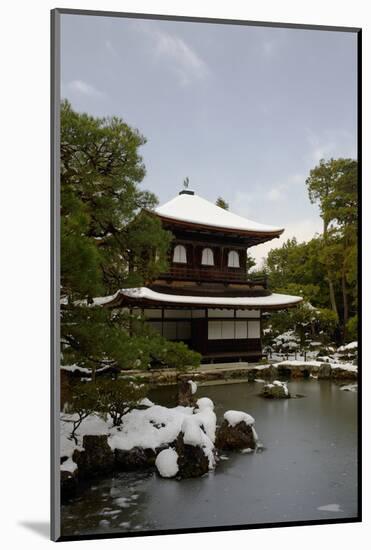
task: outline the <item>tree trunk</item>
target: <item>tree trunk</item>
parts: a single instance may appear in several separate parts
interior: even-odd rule
[[[334,287],[333,283],[329,276],[328,277],[329,290],[331,306],[332,309],[335,313],[338,318],[338,313],[335,296]]]
[[[335,296],[335,294],[333,282],[331,278],[329,270],[328,269],[327,278],[329,286],[329,293],[331,306],[332,310],[336,313],[337,318],[339,318],[338,313]],[[323,233],[324,241],[327,242],[328,222],[324,221]]]

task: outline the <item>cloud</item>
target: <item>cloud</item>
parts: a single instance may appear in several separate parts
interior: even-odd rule
[[[267,199],[271,201],[277,201],[284,197],[283,196],[282,189],[281,189],[278,187],[270,189],[266,195]]]
[[[174,34],[169,33],[154,27],[153,23],[150,25],[144,22],[136,22],[134,26],[138,30],[145,33],[150,39],[153,45],[152,51],[155,57],[167,60],[169,67],[177,77],[180,85],[185,86],[196,80],[203,80],[211,73],[207,65],[199,55],[185,40]]]
[[[318,164],[321,159],[328,159],[333,155],[336,150],[336,145],[335,141],[328,136],[325,137],[319,136],[308,130],[307,140],[310,146],[308,157],[308,161],[312,163]]]
[[[105,47],[106,49],[112,56],[113,57],[117,58],[118,57],[118,53],[114,46],[110,40],[106,40],[105,43]]]
[[[330,158],[348,157],[355,158],[357,157],[357,135],[355,129],[353,133],[342,128],[330,129],[320,133],[316,133],[307,127],[306,132],[306,140],[308,145],[306,154],[304,159],[312,169],[321,159],[330,160]]]
[[[287,191],[292,191],[294,186],[295,187],[299,185],[304,185],[306,178],[307,177],[300,173],[296,173],[294,174],[288,175],[285,179],[284,183],[280,183],[271,188],[266,195],[267,200],[274,202],[283,199],[287,197]]]
[[[230,200],[230,210],[235,213],[245,217],[249,217],[249,215],[253,214],[256,208],[256,201],[259,198],[256,192],[249,192],[237,190],[234,195]]]
[[[78,79],[71,81],[65,85],[62,82],[62,96],[69,92],[75,93],[75,94],[93,97],[102,97],[106,94],[99,90],[85,81]]]
[[[188,83],[191,76],[201,79],[207,76],[208,73],[208,69],[206,64],[186,42],[179,37],[162,32],[157,32],[157,51],[159,55],[162,55],[174,60],[177,66],[177,71],[183,83]]]
[[[259,269],[262,266],[263,260],[267,257],[268,253],[271,249],[280,248],[284,242],[290,238],[296,237],[298,242],[306,242],[312,239],[317,233],[321,233],[322,229],[322,220],[319,218],[309,218],[287,223],[285,225],[285,230],[281,237],[260,245],[255,246],[250,248],[249,251],[256,262]]]

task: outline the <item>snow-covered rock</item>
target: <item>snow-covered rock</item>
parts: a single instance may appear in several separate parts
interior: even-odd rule
[[[226,412],[224,415],[224,419],[221,425],[217,430],[215,446],[219,449],[227,449],[232,450],[237,449],[256,448],[256,445],[258,437],[254,427],[254,420],[252,416],[244,412],[231,410]]]
[[[326,368],[327,377],[337,380],[347,380],[345,379],[353,380],[357,379],[358,367],[352,363],[341,361],[330,360],[325,362],[316,360],[301,361],[299,360],[285,360],[275,364],[281,376],[294,377],[300,377],[298,376],[308,377],[311,375],[317,375],[321,367]],[[327,375],[331,372],[330,376]]]
[[[195,430],[188,425],[184,427],[186,434],[180,433],[175,446],[178,456],[179,477],[184,478],[198,477],[204,475],[215,466],[214,450],[214,446],[204,433],[202,438],[201,433]],[[193,427],[197,424],[195,423]],[[186,439],[188,443],[185,442]]]
[[[206,406],[199,411],[195,410],[195,414],[184,419],[181,430],[183,443],[186,445],[200,448],[207,459],[209,469],[213,469],[215,465],[214,447],[216,424],[216,416],[213,410],[210,406]]]
[[[195,402],[194,395],[197,390],[197,384],[191,380],[181,380],[178,386],[178,404],[182,406],[194,406]]]
[[[351,342],[338,348],[337,352],[347,352],[351,350],[357,350],[358,348],[358,342],[356,341],[352,341],[354,342]]]
[[[196,404],[199,410],[211,409],[212,410],[214,409],[214,405],[212,400],[206,397],[205,397],[197,400]]]
[[[235,426],[241,422],[244,422],[249,426],[253,425],[255,422],[254,418],[248,414],[242,411],[228,410],[230,411],[225,412],[224,415],[224,419],[228,422],[229,426],[235,427]]]
[[[188,380],[188,384],[189,384],[191,388],[191,392],[193,396],[196,393],[197,389],[197,383],[191,380]]]
[[[266,398],[275,399],[285,399],[291,397],[286,383],[276,380],[271,383],[264,385],[262,389],[261,395]]]
[[[170,408],[154,405],[148,400],[140,404],[146,408],[135,409],[123,417],[123,424],[119,427],[113,427],[111,423],[98,416],[93,414],[84,420],[76,432],[77,443],[71,440],[72,421],[77,418],[72,414],[63,414],[61,425],[61,451],[66,473],[74,470],[76,464],[83,477],[93,476],[100,471],[115,467],[123,471],[154,466],[157,455],[165,449],[179,447],[182,452],[182,467],[179,475],[183,477],[205,473],[203,469],[212,469],[215,465],[214,446],[216,426],[216,418],[213,402],[207,398],[202,398],[197,401],[197,407],[178,407]],[[196,466],[192,471],[186,465],[186,460],[196,460]]]
[[[76,449],[73,454],[72,459],[77,464],[79,477],[91,478],[112,471],[114,466],[114,454],[107,441],[107,435],[84,435],[83,440],[83,449],[81,450]]]
[[[340,390],[345,391],[353,392],[357,392],[358,390],[358,385],[356,384],[347,384],[349,385],[344,385],[340,387]]]
[[[169,448],[164,450],[163,450],[157,455],[155,463],[157,470],[161,477],[167,478],[171,478],[176,476],[179,470],[178,463],[178,453],[173,449]]]

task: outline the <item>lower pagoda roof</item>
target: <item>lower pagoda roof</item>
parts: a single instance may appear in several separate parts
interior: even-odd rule
[[[234,297],[228,296],[224,297],[220,296],[197,296],[161,293],[145,287],[122,289],[112,296],[101,298],[96,298],[93,302],[97,305],[103,305],[109,307],[119,307],[128,306],[147,307],[166,306],[173,307],[177,306],[182,307],[216,307],[220,308],[271,309],[279,309],[291,307],[298,305],[303,299],[302,297],[273,293],[267,296],[252,297],[242,296]]]

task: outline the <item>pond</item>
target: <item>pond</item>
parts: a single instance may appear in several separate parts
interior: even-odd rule
[[[304,394],[303,398],[284,400],[266,400],[258,396],[261,383],[242,383],[202,386],[197,391],[197,397],[207,396],[213,399],[219,422],[226,410],[232,409],[246,411],[255,418],[257,432],[265,450],[256,453],[224,452],[216,470],[200,478],[179,481],[162,479],[154,473],[120,473],[113,477],[91,482],[82,487],[75,499],[62,506],[62,535],[69,535],[199,528],[281,522],[351,518],[357,516],[357,393],[340,390],[339,386],[329,381],[301,380],[288,383],[291,394]],[[154,389],[150,398],[160,404],[173,405],[174,387]]]

